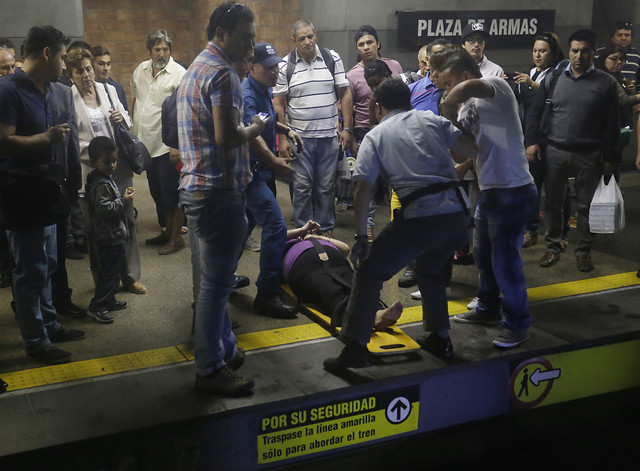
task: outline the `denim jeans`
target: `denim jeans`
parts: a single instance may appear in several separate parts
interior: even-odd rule
[[[493,189],[480,191],[475,216],[474,245],[474,259],[479,272],[478,310],[499,312],[501,305],[504,315],[503,326],[515,330],[527,330],[531,321],[531,315],[528,305],[526,283],[522,269],[523,265],[520,253],[526,223],[531,220],[533,213],[536,209],[537,191],[533,183],[522,187],[503,189]],[[500,291],[504,296],[500,299]]]
[[[7,230],[7,235],[14,260],[15,266],[12,273],[14,297],[16,308],[16,317],[28,352],[36,350],[50,344],[49,336],[54,335],[61,327],[56,318],[56,312],[52,303],[51,286],[51,278],[56,268],[57,260],[56,239],[56,224],[41,229],[29,230]]]
[[[244,193],[236,190],[214,190],[191,192],[180,190],[180,206],[186,216],[198,242],[200,271],[200,284],[196,307],[194,331],[195,347],[195,362],[199,375],[208,375],[223,367],[226,361],[234,356],[236,340],[232,331],[227,305],[229,295],[233,290],[235,283],[235,272],[242,249],[247,227],[245,197]]]
[[[423,321],[425,331],[443,331],[449,329],[448,309],[443,269],[452,256],[455,250],[466,243],[469,218],[464,212],[458,212],[399,221],[395,220],[390,222],[373,242],[369,256],[357,269],[351,294],[346,310],[341,337],[351,339],[364,346],[369,342],[377,310],[382,284],[415,259],[418,286],[422,294]]]
[[[293,178],[293,193],[292,197],[293,211],[293,220],[296,227],[301,227],[308,221],[312,219],[319,223],[321,231],[333,230],[335,219],[335,209],[334,205],[335,193],[335,182],[337,170],[338,148],[338,136],[329,138],[304,138],[304,152],[292,161],[291,165],[295,172]]]
[[[275,294],[279,292],[282,281],[282,263],[286,241],[287,227],[275,196],[265,180],[251,182],[246,191],[247,207],[258,225],[262,228],[260,259],[260,272],[256,284],[259,293]]]

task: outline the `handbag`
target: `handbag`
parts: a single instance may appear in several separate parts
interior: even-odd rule
[[[58,163],[50,163],[0,171],[0,225],[10,230],[28,230],[40,228],[55,224],[69,216],[70,208],[64,190],[66,179],[64,167]]]
[[[144,144],[134,133],[129,130],[124,122],[113,124],[114,141],[118,149],[119,156],[128,162],[134,172],[139,175],[151,166],[151,157],[149,152]],[[105,84],[103,84],[107,95],[113,109],[117,109],[114,104]]]
[[[605,177],[602,176],[591,201],[589,213],[589,225],[591,233],[613,233],[623,229],[625,226],[624,201],[620,190],[615,179],[611,177],[608,184],[605,183]]]

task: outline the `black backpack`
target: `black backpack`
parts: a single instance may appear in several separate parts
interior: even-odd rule
[[[321,54],[326,66],[335,80],[335,61],[329,49],[319,47]],[[295,68],[296,62],[296,50],[292,50],[288,57],[286,73],[287,85],[289,84],[293,74]],[[336,95],[336,99],[339,96],[337,88],[334,87]]]
[[[177,103],[177,96],[178,88],[176,88],[173,93],[164,100],[161,111],[162,137],[162,142],[169,147],[179,149],[178,134]]]

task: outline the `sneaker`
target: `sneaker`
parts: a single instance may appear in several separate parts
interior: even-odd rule
[[[484,311],[478,311],[477,308],[462,314],[458,314],[453,316],[453,320],[460,323],[472,324],[476,324],[488,326],[492,326],[499,325],[502,321],[500,313],[495,313]]]
[[[538,242],[538,232],[536,231],[531,230],[529,231],[525,231],[524,236],[523,244],[522,246],[523,248],[527,248],[536,245]]]
[[[51,344],[27,353],[27,357],[43,363],[52,365],[66,363],[70,362],[71,353],[58,348]]]
[[[472,310],[476,309],[479,299],[478,297],[474,297],[466,306],[468,310]]]
[[[243,288],[249,286],[250,282],[250,280],[247,276],[239,275],[235,275],[235,279],[234,290],[236,289]]]
[[[540,259],[539,264],[542,267],[549,267],[555,265],[559,261],[560,257],[560,253],[554,250],[547,250]]]
[[[362,346],[353,341],[349,341],[345,346],[338,357],[325,359],[323,363],[324,368],[329,371],[341,371],[347,368],[361,368],[371,366],[370,354],[366,346]]]
[[[245,350],[240,347],[236,347],[236,352],[234,356],[227,362],[227,366],[236,372],[244,363],[246,358]]]
[[[147,290],[145,286],[145,285],[138,281],[135,282],[129,285],[124,286],[124,289],[129,292],[135,294],[146,294]]]
[[[195,386],[197,392],[204,394],[208,394],[229,397],[245,396],[251,394],[251,391],[255,384],[253,380],[248,380],[237,374],[228,366],[224,366],[210,375],[203,376],[197,375]]]
[[[86,337],[86,333],[82,330],[72,329],[61,326],[59,330],[53,335],[49,335],[49,338],[52,343],[59,343],[84,339]]]
[[[561,252],[565,252],[569,244],[568,238],[566,237],[562,237],[560,243],[560,250]]]
[[[106,310],[102,311],[98,311],[94,312],[90,311],[89,312],[94,319],[100,323],[105,324],[110,324],[114,322],[114,319],[112,315]]]
[[[421,292],[418,290],[411,293],[411,298],[415,300],[421,300],[422,298]]]
[[[122,301],[114,300],[113,302],[105,306],[106,310],[111,311],[115,311],[122,310],[126,308],[127,308],[128,303],[126,301]]]
[[[373,226],[367,226],[366,230],[368,239],[369,242],[373,242],[375,238],[373,228]]]
[[[0,378],[0,394],[6,392],[8,388],[8,384]]]
[[[512,348],[526,341],[529,337],[528,330],[512,330],[507,328],[503,328],[502,333],[497,337],[492,342],[494,346],[502,348]]]
[[[261,245],[251,236],[249,236],[246,241],[244,247],[245,250],[253,252],[260,252],[261,249]]]
[[[77,306],[70,301],[68,305],[62,306],[55,306],[56,308],[57,314],[65,317],[70,318],[79,319],[87,317],[87,311]]]
[[[0,274],[0,288],[4,288],[8,287],[12,285],[12,282],[11,275],[7,273],[2,273],[4,274]]]
[[[578,270],[582,272],[589,272],[593,270],[594,266],[589,255],[579,255],[577,256],[576,257],[576,262]]]
[[[454,358],[455,355],[453,346],[449,336],[442,338],[432,332],[430,335],[421,337],[417,339],[417,343],[426,351],[432,354],[441,360],[448,361]]]
[[[414,269],[412,265],[408,265],[403,275],[399,278],[398,283],[398,287],[405,288],[413,286],[417,283],[416,277]]]
[[[337,212],[343,212],[347,211],[348,207],[347,203],[343,202],[337,202],[335,207]]]

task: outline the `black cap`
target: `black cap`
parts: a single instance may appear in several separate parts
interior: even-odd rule
[[[469,35],[473,34],[481,34],[486,40],[490,35],[485,24],[481,23],[470,23],[472,24],[467,24],[464,28],[462,33],[461,42],[464,42]]]

